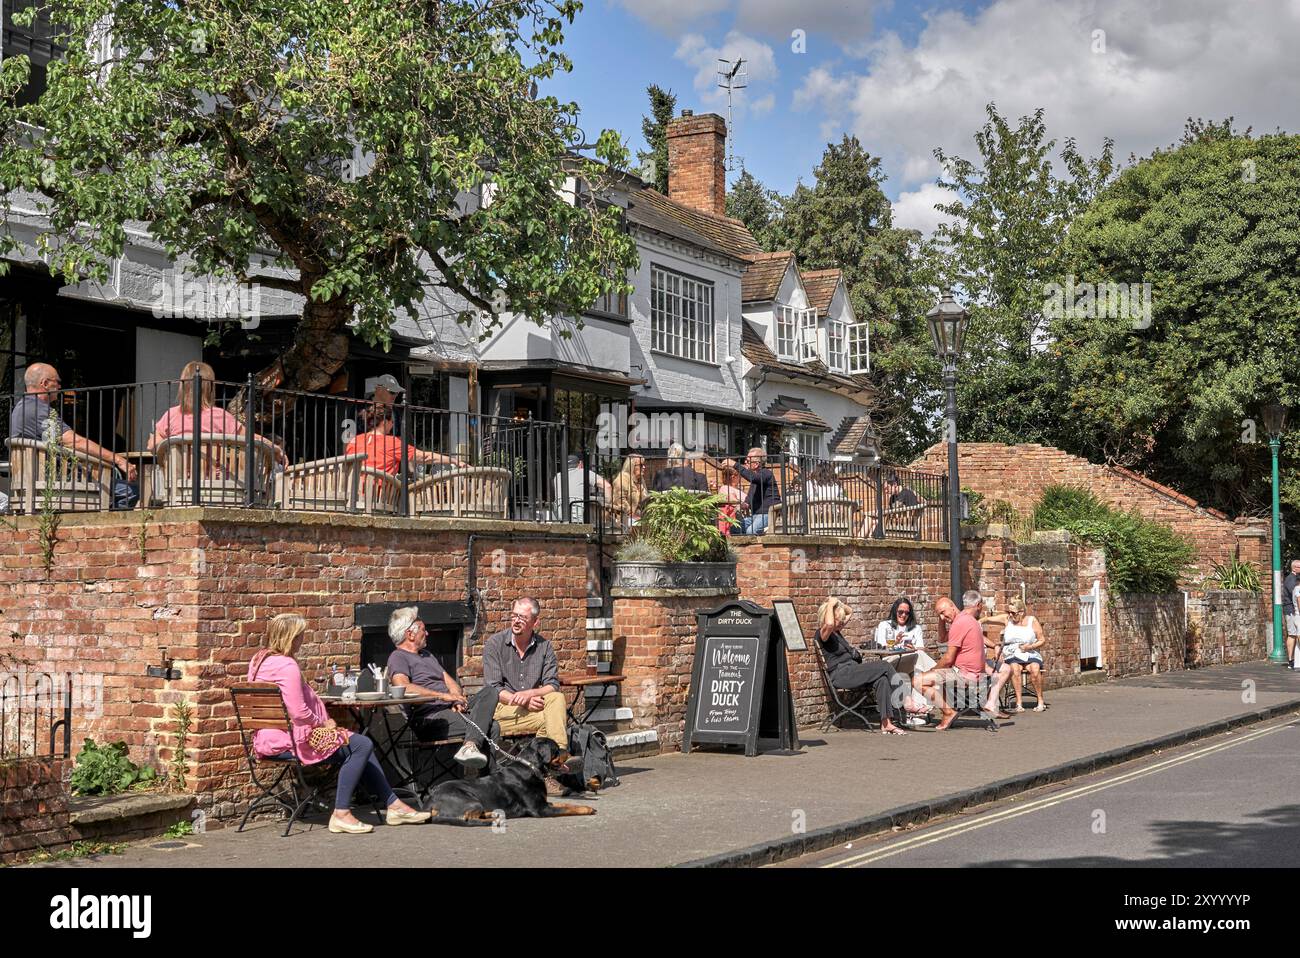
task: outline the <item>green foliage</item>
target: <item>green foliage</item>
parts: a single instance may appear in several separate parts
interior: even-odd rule
[[[615,560],[621,562],[663,562],[663,556],[657,546],[647,539],[630,539],[622,544],[615,554]]]
[[[779,223],[782,212],[783,199],[778,192],[767,188],[747,170],[742,170],[741,174],[727,192],[726,201],[726,211],[727,215],[742,222],[764,249],[773,250],[778,237]]]
[[[164,837],[174,839],[185,837],[193,834],[193,826],[190,820],[181,820],[168,827],[164,833]]]
[[[958,198],[938,208],[952,219],[936,230],[944,284],[964,290],[970,319],[958,381],[961,439],[1007,443],[1052,442],[1059,432],[1060,414],[1057,379],[1051,355],[1042,348],[1048,335],[1045,287],[1065,273],[1063,249],[1070,222],[1113,175],[1112,142],[1105,141],[1100,157],[1088,161],[1068,138],[1059,153],[1064,175],[1058,175],[1052,158],[1056,140],[1048,140],[1043,109],[1012,124],[991,103],[986,106],[987,122],[974,136],[980,157],[973,161],[935,150],[944,172],[939,185],[957,192]]]
[[[1250,561],[1244,561],[1234,555],[1227,563],[1213,563],[1210,575],[1206,582],[1222,590],[1247,591],[1258,593],[1263,591],[1259,572]]]
[[[70,781],[74,795],[113,795],[136,787],[152,785],[158,779],[155,770],[150,766],[139,767],[129,759],[127,745],[121,741],[100,747],[92,739],[86,738],[78,755]]]
[[[723,500],[715,495],[704,495],[679,487],[663,492],[651,493],[638,524],[633,530],[636,540],[655,546],[665,562],[724,561],[729,557],[726,539],[718,530],[717,525]]]
[[[1139,330],[1123,318],[1073,318],[1058,324],[1056,351],[1063,382],[1059,406],[1062,445],[1091,459],[1115,461],[1146,473],[1207,505],[1235,514],[1264,511],[1270,506],[1270,457],[1258,410],[1275,399],[1294,411],[1300,400],[1294,369],[1295,344],[1300,340],[1300,275],[1295,268],[1300,241],[1300,136],[1279,133],[1257,137],[1232,130],[1230,120],[1218,125],[1192,120],[1181,142],[1152,154],[1124,171],[1070,227],[1065,269],[1087,282],[1150,282],[1151,325]],[[1281,496],[1291,525],[1300,522],[1300,461],[1287,453],[1300,439],[1293,425],[1282,439]]]
[[[577,314],[604,292],[631,291],[625,277],[637,260],[634,242],[620,226],[621,212],[594,199],[630,157],[611,130],[587,144],[575,104],[532,94],[537,85],[572,66],[562,49],[564,31],[582,7],[578,0],[273,0],[225,4],[134,3],[127,0],[49,0],[41,5],[63,53],[50,67],[48,89],[35,105],[0,99],[0,183],[32,191],[53,228],[40,241],[53,271],[73,282],[85,275],[103,283],[126,242],[128,224],[139,220],[172,258],[191,257],[193,271],[300,293],[308,301],[283,363],[288,384],[314,390],[326,384],[345,356],[349,323],[370,342],[388,345],[395,309],[415,313],[430,287],[466,304],[461,321],[479,312],[487,329],[506,311],[543,323],[555,314]],[[97,62],[103,25],[111,22],[115,57],[109,68]],[[492,202],[466,213],[459,202],[489,181]],[[10,89],[24,59],[21,54],[2,65],[0,91]],[[562,192],[569,176],[580,184],[576,196]],[[267,265],[292,272],[289,277],[261,272]]]
[[[189,737],[193,729],[193,709],[186,701],[179,701],[173,705],[173,728],[175,736],[174,756],[169,768],[169,784],[175,791],[185,791],[189,767],[186,752]]]
[[[672,92],[651,83],[646,90],[650,103],[651,115],[642,118],[642,134],[650,148],[648,152],[638,152],[643,177],[652,173],[651,183],[658,192],[667,196],[669,167],[666,130],[675,113],[677,98]]]
[[[90,840],[80,840],[72,843],[67,849],[53,852],[41,850],[26,859],[25,864],[38,864],[72,860],[83,857],[91,857],[99,855],[111,855],[122,854],[128,846],[123,842],[118,843]]]
[[[1101,546],[1105,553],[1110,586],[1116,593],[1162,593],[1173,591],[1196,553],[1193,545],[1164,524],[1147,519],[1136,512],[1123,512],[1108,507],[1082,486],[1057,485],[1046,488],[1033,514],[1034,525],[1040,529],[1065,529],[1085,541]]]

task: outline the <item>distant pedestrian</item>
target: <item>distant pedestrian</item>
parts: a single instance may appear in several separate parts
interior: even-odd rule
[[[1284,580],[1282,591],[1282,604],[1286,629],[1287,667],[1295,668],[1297,638],[1300,634],[1300,607],[1295,600],[1296,589],[1300,582],[1300,559],[1293,559],[1290,563],[1290,571]]]

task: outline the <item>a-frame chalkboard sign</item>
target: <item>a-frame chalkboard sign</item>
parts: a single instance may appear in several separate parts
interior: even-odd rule
[[[744,600],[733,600],[710,612],[697,614],[697,640],[681,750],[689,754],[693,744],[712,743],[744,746],[746,756],[758,755],[760,740],[774,740],[777,748],[793,750],[799,749],[785,645],[778,626],[773,630],[774,612]]]

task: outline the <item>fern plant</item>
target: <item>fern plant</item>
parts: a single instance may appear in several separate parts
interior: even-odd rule
[[[727,541],[717,528],[723,501],[718,495],[706,495],[680,488],[670,490],[651,494],[634,531],[636,540],[650,543],[658,550],[664,561],[679,562],[726,561],[728,557]]]

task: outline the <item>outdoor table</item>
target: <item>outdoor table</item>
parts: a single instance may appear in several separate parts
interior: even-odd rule
[[[381,741],[375,736],[370,736],[374,742],[376,756],[401,772],[403,778],[390,784],[395,793],[408,793],[400,797],[420,801],[419,790],[412,787],[417,774],[413,762],[403,762],[398,745],[406,733],[415,734],[410,728],[412,712],[405,707],[390,713],[388,706],[402,706],[419,705],[442,701],[436,695],[407,694],[400,698],[385,697],[373,700],[345,699],[338,695],[319,695],[320,699],[328,706],[346,710],[363,734],[367,734],[377,712],[382,717],[386,733],[385,740]],[[393,720],[400,715],[400,721]]]
[[[569,673],[560,675],[561,686],[573,687],[576,691],[572,707],[567,707],[569,718],[577,725],[585,724],[592,714],[600,708],[609,693],[608,685],[621,685],[626,679],[626,675],[609,673]],[[602,692],[594,703],[588,703],[586,693],[587,688],[594,685],[602,685]],[[575,711],[579,697],[582,697],[584,710],[581,716],[576,715]]]
[[[128,462],[135,462],[137,469],[137,480],[139,488],[139,495],[136,508],[140,510],[150,508],[155,502],[155,491],[152,484],[153,474],[153,468],[156,464],[156,458],[154,453],[150,451],[130,451],[122,454]]]

